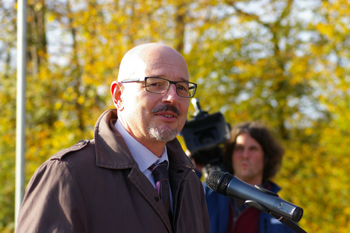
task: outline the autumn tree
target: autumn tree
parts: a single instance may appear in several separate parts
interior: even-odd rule
[[[113,107],[109,92],[109,85],[117,77],[119,63],[127,50],[143,42],[158,42],[165,43],[177,49],[187,61],[192,81],[198,83],[197,97],[203,109],[212,113],[220,110],[231,125],[245,121],[258,120],[268,125],[285,146],[286,152],[282,169],[275,181],[283,187],[281,197],[304,208],[304,215],[299,225],[310,232],[348,232],[350,213],[347,197],[349,193],[349,179],[347,175],[349,134],[348,129],[350,100],[349,95],[349,21],[350,3],[345,0],[326,1],[260,0],[237,1],[227,0],[210,1],[212,0],[119,1],[115,0],[97,1],[68,0],[60,1],[46,0],[28,0],[27,19],[27,47],[26,138],[26,183],[41,163],[58,151],[86,138],[92,138],[94,125],[101,112]],[[16,19],[15,0],[0,1],[0,68],[0,155],[0,179],[3,184],[0,188],[0,232],[13,232],[14,193],[16,84],[15,55]]]

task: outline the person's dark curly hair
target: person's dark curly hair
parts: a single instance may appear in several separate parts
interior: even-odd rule
[[[279,171],[284,153],[284,149],[276,140],[267,128],[263,126],[256,122],[247,122],[236,126],[232,128],[231,133],[231,139],[225,144],[224,157],[225,161],[230,168],[229,172],[234,173],[232,165],[232,155],[235,147],[236,141],[237,136],[243,133],[247,133],[258,142],[261,146],[263,150],[264,154],[264,163],[263,178],[263,182],[268,180],[274,177],[277,173]]]

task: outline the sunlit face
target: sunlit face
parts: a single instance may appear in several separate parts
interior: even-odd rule
[[[144,81],[135,83],[120,83],[122,92],[120,96],[121,104],[118,108],[118,116],[126,130],[135,138],[144,145],[151,145],[155,141],[160,141],[165,142],[174,139],[184,126],[190,101],[191,99],[177,96],[175,85],[171,84],[167,92],[162,94],[158,94],[147,92],[144,87]],[[148,77],[160,77],[172,81],[189,81],[188,72],[186,64],[182,57],[177,53],[167,48],[157,48],[148,52],[147,57],[141,57],[134,65],[136,70],[129,79]]]
[[[234,171],[234,175],[238,178],[252,185],[261,185],[262,181],[264,164],[264,153],[262,148],[260,144],[253,138],[247,133],[243,133],[238,135],[236,139],[236,144],[232,156],[233,167]]]

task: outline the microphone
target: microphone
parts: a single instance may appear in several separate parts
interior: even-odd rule
[[[245,201],[246,205],[254,207],[262,211],[270,214],[277,218],[284,217],[292,220],[298,223],[302,217],[303,213],[303,209],[280,198],[277,194],[266,189],[260,187],[256,185],[254,186],[248,184],[226,172],[219,171],[213,170],[209,174],[206,180],[207,186],[214,191],[220,194],[238,199]]]

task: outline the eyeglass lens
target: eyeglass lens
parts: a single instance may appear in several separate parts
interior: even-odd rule
[[[161,78],[151,77],[150,77],[146,79],[146,81],[145,86],[147,91],[155,93],[163,93],[168,89],[170,85],[170,81]],[[192,97],[194,94],[195,89],[195,85],[191,83],[184,81],[179,81],[181,82],[176,82],[176,90],[178,95],[184,97]]]

